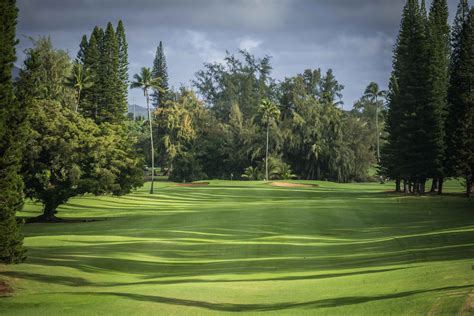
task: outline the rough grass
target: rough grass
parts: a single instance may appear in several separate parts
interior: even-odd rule
[[[89,223],[29,224],[24,227],[29,258],[25,264],[13,266],[0,266],[0,278],[13,285],[15,291],[11,296],[0,298],[0,315],[38,315],[111,314],[115,315],[174,314],[220,314],[237,312],[291,314],[378,315],[382,314],[411,315],[472,313],[472,294],[474,287],[474,203],[454,194],[444,196],[408,197],[387,193],[393,185],[363,184],[342,185],[320,182],[306,182],[320,187],[275,187],[259,182],[236,182],[212,181],[208,187],[179,187],[172,183],[158,182],[155,195],[149,195],[147,186],[133,194],[121,198],[88,196],[74,199],[60,209],[58,216],[70,219],[105,219]],[[21,216],[37,216],[41,207],[29,202]],[[463,191],[455,181],[446,186],[447,192]]]

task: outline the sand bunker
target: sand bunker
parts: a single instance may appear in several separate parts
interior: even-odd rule
[[[207,182],[199,182],[197,183],[183,183],[177,184],[177,186],[184,187],[198,187],[207,186],[211,183]]]
[[[297,183],[279,182],[274,182],[270,183],[270,185],[278,187],[319,187],[319,185],[315,184],[301,184]]]

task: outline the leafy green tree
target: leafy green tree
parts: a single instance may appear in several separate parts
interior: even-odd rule
[[[74,63],[72,69],[71,74],[67,77],[65,82],[66,86],[73,88],[76,92],[77,96],[77,103],[75,109],[76,112],[78,112],[81,99],[81,92],[85,89],[91,88],[93,84],[93,78],[91,75],[89,70],[79,63]]]
[[[44,206],[43,213],[37,220],[49,222],[58,220],[55,215],[57,211],[57,207],[65,203],[72,197],[88,193],[99,195],[109,193],[120,195],[128,193],[134,188],[141,186],[143,182],[140,159],[136,157],[133,147],[134,140],[127,136],[128,132],[121,126],[104,123],[100,127],[91,120],[84,118],[78,113],[52,100],[38,99],[32,101],[34,113],[29,120],[29,131],[28,150],[25,154],[23,161],[22,174],[26,184],[25,192],[28,197],[41,202]]]
[[[188,91],[189,95],[184,94],[176,101],[172,101],[168,102],[166,108],[164,107],[158,108],[155,113],[157,134],[159,135],[159,148],[161,156],[165,157],[169,165],[169,172],[173,174],[173,164],[177,157],[182,156],[186,150],[187,144],[193,140],[196,136],[195,125],[194,127],[193,121],[194,107],[199,106],[199,102],[195,96]]]
[[[232,105],[238,103],[244,119],[249,120],[257,115],[259,106],[262,99],[267,98],[271,100],[274,99],[274,81],[270,76],[271,69],[270,61],[270,57],[266,56],[264,58],[258,59],[247,52],[241,50],[240,54],[242,59],[228,53],[223,63],[204,64],[204,69],[197,72],[196,79],[192,81],[199,93],[221,122],[227,122]]]
[[[153,118],[151,114],[150,102],[150,98],[149,91],[155,89],[157,90],[161,88],[161,82],[160,78],[153,78],[152,74],[150,69],[143,67],[140,74],[134,74],[134,80],[131,84],[131,88],[138,88],[143,90],[144,95],[146,99],[147,106],[149,127],[150,139],[151,161],[152,166],[150,194],[153,194],[154,174],[154,164],[155,154],[153,138]]]
[[[19,87],[17,95],[21,102],[31,97],[43,99],[52,99],[56,100],[65,106],[69,106],[73,105],[76,98],[72,90],[64,84],[66,78],[70,73],[72,68],[69,55],[63,50],[53,48],[50,38],[45,37],[41,37],[33,41],[33,47],[26,50],[25,66],[20,71],[19,81],[17,85]]]
[[[375,106],[376,109],[375,114],[376,137],[377,147],[376,145],[377,153],[377,160],[380,164],[380,142],[379,121],[380,105],[379,101],[383,104],[383,102],[378,98],[383,99],[386,95],[386,91],[380,90],[378,84],[372,81],[367,87],[364,93],[364,97],[369,99]]]
[[[152,98],[152,102],[155,107],[158,108],[162,106],[166,103],[167,99],[167,95],[169,91],[168,74],[167,66],[166,61],[166,57],[164,53],[163,46],[162,42],[160,41],[156,51],[155,58],[153,64],[152,74],[153,78],[161,78],[161,89],[153,91]]]
[[[168,101],[165,106],[156,110],[157,126],[157,132],[159,136],[161,152],[168,157],[167,159],[170,166],[170,179],[177,181],[192,181],[207,178],[206,169],[206,160],[211,159],[212,152],[210,146],[206,142],[212,137],[208,137],[209,131],[205,128],[208,121],[209,112],[193,92],[186,89],[181,89],[175,101]],[[190,173],[186,174],[185,170]]]
[[[320,86],[320,99],[322,104],[328,104],[336,106],[343,106],[342,97],[342,91],[345,87],[339,83],[336,79],[331,68],[326,73],[326,75],[322,79]]]
[[[0,129],[0,262],[9,264],[23,262],[26,258],[23,246],[23,237],[14,215],[23,208],[23,182],[19,172],[26,134],[24,132],[25,108],[21,108],[19,103],[14,94],[12,78],[12,70],[13,64],[16,59],[15,47],[17,43],[16,34],[17,9],[15,0],[0,1]]]
[[[261,103],[259,109],[259,113],[261,117],[261,121],[266,127],[266,144],[265,167],[265,180],[269,180],[268,164],[269,148],[269,128],[271,124],[277,121],[280,115],[280,111],[276,105],[265,98]]]

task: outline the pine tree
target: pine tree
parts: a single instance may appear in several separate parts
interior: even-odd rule
[[[451,51],[450,69],[451,71],[455,64],[458,61],[460,52],[460,45],[461,35],[464,25],[469,17],[469,13],[470,9],[469,7],[468,0],[460,0],[457,9],[456,15],[453,23],[451,35],[451,46],[452,50]]]
[[[390,79],[389,88],[387,96],[388,111],[385,123],[385,130],[388,136],[387,136],[385,144],[382,148],[381,154],[380,169],[381,174],[389,177],[395,179],[396,183],[396,193],[401,191],[400,183],[401,179],[400,174],[401,174],[398,170],[397,152],[398,148],[398,144],[401,132],[399,126],[399,122],[401,121],[401,117],[399,109],[399,103],[398,98],[399,94],[398,87],[398,83],[394,73]]]
[[[81,64],[84,65],[85,63],[85,57],[87,49],[88,43],[87,36],[85,35],[83,35],[81,42],[79,46],[79,50],[76,58],[76,62]]]
[[[418,4],[417,0],[408,0],[404,8],[399,34],[394,52],[393,70],[389,98],[389,108],[386,129],[389,136],[382,157],[382,170],[386,171],[393,178],[417,182],[425,177],[423,166],[424,155],[423,150],[425,133],[425,128],[420,128],[420,106],[425,103],[426,94],[419,91],[427,91],[425,76],[426,76],[426,48],[427,44],[425,20]]]
[[[419,94],[425,95],[423,104],[420,104],[420,109],[419,122],[421,129],[425,132],[422,149],[425,156],[423,160],[422,170],[422,181],[426,177],[436,179],[440,179],[440,193],[442,190],[442,184],[445,147],[445,120],[447,105],[448,70],[449,60],[449,37],[450,31],[448,23],[448,6],[446,0],[434,0],[430,8],[428,33],[426,36],[426,52],[425,67],[426,75],[424,76],[425,90]]]
[[[119,122],[123,119],[125,111],[124,105],[120,103],[122,85],[119,81],[119,74],[118,43],[114,28],[110,22],[107,25],[104,37],[101,55],[101,63],[99,69],[99,73],[101,96],[101,103],[100,101],[97,122]]]
[[[161,78],[161,86],[162,90],[155,90],[152,95],[152,104],[156,107],[161,107],[166,101],[169,88],[168,79],[168,74],[165,54],[164,54],[162,42],[160,41],[156,51],[155,58],[153,63],[153,67],[152,74],[153,78]]]
[[[426,23],[427,27],[428,27],[429,20],[427,10],[426,2],[425,0],[421,0],[420,8],[420,12],[421,16]]]
[[[460,147],[457,142],[456,131],[458,124],[458,119],[462,114],[458,113],[460,101],[459,98],[461,94],[458,83],[459,79],[458,75],[460,66],[459,61],[461,49],[461,37],[464,26],[468,19],[469,13],[469,6],[467,0],[460,0],[455,18],[453,24],[451,35],[451,53],[449,71],[449,76],[448,97],[447,95],[448,115],[446,121],[446,142],[445,165],[445,174],[449,177],[458,176],[456,169],[456,148]]]
[[[128,45],[126,39],[125,31],[122,20],[119,20],[116,33],[118,45],[118,64],[119,78],[121,86],[121,100],[120,100],[122,108],[128,108],[128,100],[127,102],[129,82],[128,69],[129,64],[128,61]]]
[[[93,30],[88,43],[87,48],[84,53],[84,65],[89,71],[92,77],[92,84],[90,88],[83,91],[83,96],[79,108],[82,114],[86,117],[94,119],[97,123],[99,105],[101,98],[101,90],[102,85],[100,73],[101,65],[101,50],[103,39],[102,31],[97,25]]]
[[[0,262],[7,263],[18,263],[25,260],[25,251],[23,247],[23,237],[16,221],[15,214],[23,208],[23,182],[19,172],[25,135],[24,131],[25,109],[21,109],[19,103],[14,94],[12,78],[12,70],[13,64],[16,59],[15,46],[17,42],[15,35],[17,16],[16,0],[5,0],[0,2],[0,25],[1,29],[0,36]]]
[[[453,131],[450,133],[451,141],[451,146],[450,151],[452,168],[454,175],[466,177],[466,194],[469,198],[472,193],[473,180],[474,176],[474,75],[474,8],[472,8],[468,17],[464,24],[460,33],[457,59],[452,69],[451,88],[453,95],[450,101],[450,111],[449,120],[452,124]]]

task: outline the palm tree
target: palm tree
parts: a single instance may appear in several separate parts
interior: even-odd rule
[[[269,181],[268,166],[269,143],[269,127],[270,123],[278,118],[280,114],[280,111],[277,106],[268,100],[267,99],[263,99],[259,107],[259,112],[261,116],[262,123],[266,124],[266,146],[265,169],[265,180]]]
[[[72,69],[70,76],[66,78],[65,82],[66,86],[70,87],[76,90],[77,94],[77,102],[75,110],[76,112],[78,111],[81,97],[81,92],[85,89],[87,89],[93,86],[93,78],[89,70],[79,63],[74,63]]]
[[[387,94],[388,93],[384,90],[379,90],[379,86],[376,82],[371,82],[367,87],[364,93],[364,97],[371,101],[371,102],[375,104],[376,109],[375,120],[376,130],[377,152],[377,160],[379,164],[380,162],[380,143],[379,122],[378,124],[379,118],[379,102],[378,98],[385,98]]]
[[[150,108],[150,104],[149,91],[150,89],[158,91],[162,89],[161,86],[161,78],[153,78],[150,68],[142,67],[140,74],[134,74],[134,80],[131,84],[130,88],[139,88],[143,90],[144,95],[146,99],[148,114],[149,128],[150,134],[151,156],[152,169],[150,194],[153,194],[154,174],[154,147],[153,140],[152,117]]]

